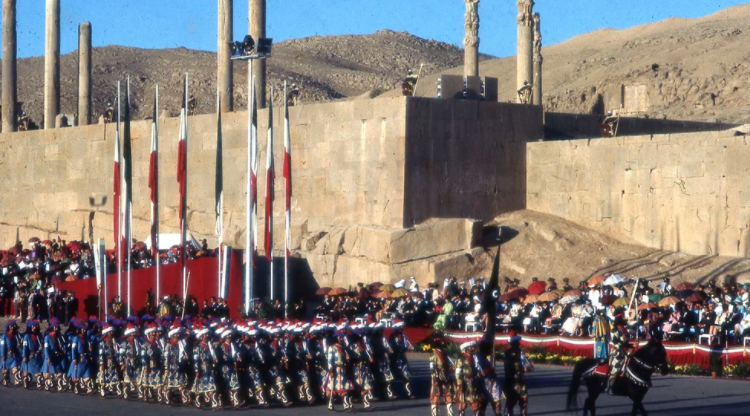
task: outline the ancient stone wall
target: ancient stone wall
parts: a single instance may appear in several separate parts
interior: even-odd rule
[[[405,99],[400,97],[302,106],[290,108],[294,182],[292,216],[295,240],[299,240],[304,230],[360,224],[401,227],[403,223],[403,179],[405,120]],[[75,239],[105,238],[109,247],[112,243],[112,178],[115,125],[109,124],[0,135],[0,184],[0,244],[8,247],[18,238],[25,242],[29,237]],[[198,237],[214,238],[214,180],[216,129],[215,114],[189,117],[188,203],[189,229]],[[236,112],[223,115],[225,206],[225,241],[237,247],[244,247],[247,146],[247,112]],[[178,232],[176,162],[178,117],[160,120],[160,188],[162,232]],[[150,211],[148,174],[151,122],[146,120],[132,123],[133,154],[134,236],[143,240],[148,234]],[[275,155],[277,178],[274,209],[277,247],[282,247],[284,186],[282,175],[283,145],[283,112],[275,108]],[[267,110],[259,111],[259,216],[264,216]]]
[[[633,240],[650,247],[702,255],[716,254],[747,257],[750,253],[750,145],[745,136],[735,136],[733,131],[623,137],[604,139],[528,143],[527,203],[528,209],[554,214],[614,236]]]
[[[408,227],[431,218],[468,218],[489,220],[502,213],[525,208],[526,164],[526,142],[543,138],[541,107],[465,100],[436,100],[419,98],[408,100],[406,112],[407,118],[404,225]]]

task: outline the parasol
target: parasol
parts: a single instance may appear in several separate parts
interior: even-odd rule
[[[705,300],[702,295],[701,295],[697,292],[689,296],[685,299],[686,302],[695,303],[702,302]]]
[[[650,294],[648,297],[651,302],[657,303],[661,300],[663,296],[659,294],[653,293],[654,294]]]
[[[37,237],[31,237],[28,241],[29,244],[35,243],[39,243],[41,240]]]
[[[658,302],[658,305],[663,307],[668,306],[679,303],[680,299],[674,296],[669,296],[662,299]]]
[[[535,281],[530,284],[528,288],[528,292],[532,295],[538,295],[544,292],[546,288],[546,283],[541,281]]]
[[[580,299],[580,295],[567,295],[569,296],[564,296],[560,301],[561,304],[567,304],[572,303]]]
[[[683,282],[674,286],[674,290],[677,291],[681,291],[694,290],[695,286],[691,283],[687,282]]]
[[[606,279],[606,277],[602,275],[598,275],[598,276],[593,277],[588,280],[588,284],[589,286],[593,286],[601,283],[605,281]]]
[[[602,284],[608,286],[614,286],[627,280],[627,278],[626,277],[621,275],[614,274],[610,276],[605,280],[604,280]]]
[[[524,299],[524,302],[528,304],[531,303],[535,303],[539,302],[539,295],[533,294],[531,294]]]
[[[658,306],[657,304],[652,302],[647,302],[649,303],[644,303],[638,306],[638,310],[653,309],[657,308]]]
[[[385,291],[381,291],[375,295],[376,298],[381,299],[392,299],[392,295],[391,292]]]
[[[362,299],[368,299],[372,296],[370,292],[364,291],[362,291],[357,294],[357,298]]]
[[[383,285],[383,283],[379,282],[374,282],[369,285],[368,286],[368,290],[369,290],[374,293],[374,292],[378,292]]]
[[[630,302],[630,300],[626,297],[622,297],[615,300],[612,305],[616,307],[621,307],[628,306]]]
[[[387,284],[380,287],[379,290],[382,291],[392,292],[396,290],[396,288],[395,286],[391,284]]]
[[[333,296],[338,296],[344,294],[348,292],[343,288],[339,287],[337,288],[335,288],[328,292],[328,295]]]
[[[324,296],[329,294],[329,293],[332,289],[328,287],[321,287],[316,291],[316,295]]]
[[[564,296],[565,292],[563,289],[558,289],[560,288],[550,291],[553,293],[557,293],[560,297]]]
[[[581,296],[582,294],[583,293],[579,290],[574,289],[568,291],[563,294],[563,297],[568,296]]]
[[[549,302],[554,301],[560,298],[560,294],[557,294],[559,293],[552,291],[554,292],[546,292],[540,295],[539,296],[539,301],[545,302]]]
[[[404,289],[403,288],[399,288],[390,293],[393,298],[400,298],[406,296],[408,292]]]
[[[600,298],[600,303],[605,306],[606,306],[613,304],[618,298],[615,296],[611,295],[607,295]]]

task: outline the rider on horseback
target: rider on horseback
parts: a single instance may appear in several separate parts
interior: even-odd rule
[[[611,336],[611,341],[613,345],[609,358],[609,376],[606,389],[606,393],[611,395],[613,387],[617,378],[623,371],[627,362],[628,350],[633,347],[629,342],[628,334],[626,328],[626,324],[623,313],[620,313],[615,316],[614,325]]]

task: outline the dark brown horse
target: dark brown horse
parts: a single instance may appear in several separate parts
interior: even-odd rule
[[[632,416],[637,415],[639,411],[643,416],[648,415],[642,402],[651,385],[651,376],[657,370],[664,376],[667,372],[667,353],[661,342],[653,340],[634,353],[627,363],[622,377],[618,378],[613,387],[612,393],[617,396],[629,397],[633,401]],[[566,408],[568,412],[578,412],[578,392],[581,382],[584,381],[588,390],[588,395],[583,408],[583,415],[587,416],[590,412],[591,416],[596,416],[596,410],[595,403],[598,397],[606,390],[607,376],[593,372],[601,362],[596,359],[587,359],[580,362],[575,366],[572,383],[569,389]]]

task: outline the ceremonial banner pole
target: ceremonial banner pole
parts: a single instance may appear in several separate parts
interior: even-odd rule
[[[265,242],[264,246],[266,257],[269,261],[270,265],[270,299],[275,301],[275,283],[274,278],[273,255],[272,251],[273,247],[273,211],[274,189],[274,180],[275,178],[273,156],[273,85],[271,85],[268,112],[268,130],[266,164],[267,169],[266,174],[265,219]]]
[[[181,261],[183,284],[183,293],[186,298],[188,281],[187,278],[187,263],[186,234],[187,230],[186,217],[186,206],[187,200],[186,196],[187,184],[187,135],[188,113],[188,74],[186,73],[184,81],[183,96],[183,103],[181,113],[179,136],[178,151],[177,179],[179,186],[180,201],[179,205],[180,227],[181,255]],[[183,299],[187,305],[187,300]]]
[[[290,271],[289,262],[291,246],[291,201],[292,187],[291,162],[290,121],[289,123],[288,101],[287,82],[284,80],[284,149],[283,176],[285,180],[285,221],[286,225],[285,234],[285,247],[284,262],[285,266],[284,275],[284,289],[285,315],[289,319],[289,279]]]
[[[126,87],[125,111],[124,116],[124,144],[123,157],[124,167],[123,171],[125,188],[125,230],[126,234],[125,243],[125,248],[127,251],[127,293],[128,297],[127,308],[127,313],[129,316],[132,312],[131,282],[132,276],[132,261],[131,257],[132,253],[131,247],[132,241],[132,150],[129,101],[130,90],[129,87],[129,78],[128,76]]]
[[[114,219],[114,234],[116,251],[117,269],[118,281],[117,292],[121,302],[122,273],[122,243],[121,226],[122,219],[120,210],[121,196],[121,174],[120,165],[121,161],[120,150],[120,117],[121,113],[120,90],[120,83],[118,80],[117,89],[117,112],[115,144],[114,177],[113,203],[114,209],[113,215]]]
[[[216,160],[215,187],[215,206],[216,214],[215,231],[218,238],[218,282],[217,297],[221,298],[225,297],[225,288],[226,284],[224,277],[222,265],[223,263],[222,249],[223,237],[223,179],[222,146],[222,131],[221,108],[221,92],[217,88],[217,137]]]

